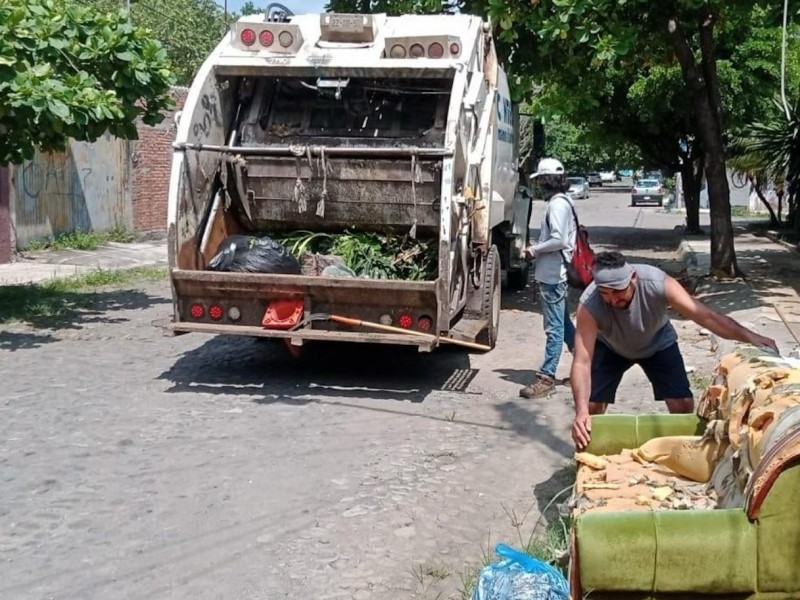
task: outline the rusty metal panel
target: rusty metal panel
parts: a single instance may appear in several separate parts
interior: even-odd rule
[[[104,231],[115,228],[132,229],[132,211],[127,193],[129,177],[129,143],[106,134],[94,143],[71,141],[66,151],[58,153],[37,153],[33,159],[13,168],[12,181],[12,207],[18,247],[23,248],[32,240],[50,238],[77,231]]]
[[[439,200],[441,185],[441,161],[333,159],[324,162],[298,157],[297,159],[263,158],[251,158],[247,160],[245,188],[250,191],[248,211],[255,228],[283,227],[306,228],[318,230],[357,226],[378,230],[388,227],[408,227],[414,222],[420,227],[439,228]],[[317,209],[325,191],[324,213],[317,215]],[[305,210],[301,210],[298,193],[305,198]]]
[[[426,306],[436,302],[436,282],[423,281],[386,280],[355,278],[328,278],[309,276],[264,274],[258,273],[229,273],[172,269],[173,284],[179,295],[203,297],[228,297],[265,299],[287,297],[313,297],[316,301],[328,303],[361,303],[393,305]]]
[[[326,164],[327,175],[330,179],[359,181],[366,180],[397,181],[410,183],[413,174],[411,159],[400,160],[394,159],[389,160],[377,158],[369,159],[343,159],[337,158],[328,160]],[[312,157],[311,162],[304,156],[294,159],[251,157],[247,159],[247,176],[255,178],[285,178],[307,180],[321,177],[320,161]],[[418,183],[438,182],[441,169],[439,161],[419,161]]]

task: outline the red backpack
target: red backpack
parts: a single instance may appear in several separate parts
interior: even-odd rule
[[[572,202],[565,197],[571,209],[576,228],[576,238],[571,261],[567,261],[566,256],[561,252],[563,262],[566,268],[567,282],[570,287],[582,290],[586,288],[593,280],[593,270],[595,262],[595,258],[594,253],[589,243],[589,237],[588,230],[579,223],[578,217]],[[549,229],[549,217],[547,223]]]

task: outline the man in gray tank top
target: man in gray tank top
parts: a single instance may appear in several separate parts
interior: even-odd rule
[[[740,341],[777,350],[775,342],[744,327],[732,319],[713,311],[694,298],[674,279],[656,267],[643,264],[628,264],[619,252],[597,253],[593,282],[582,294],[577,313],[575,351],[571,373],[571,382],[576,412],[572,432],[575,443],[581,450],[589,443],[591,432],[590,415],[604,413],[608,404],[614,402],[617,388],[625,372],[634,364],[640,365],[651,383],[656,400],[664,400],[671,413],[691,413],[695,406],[677,340],[677,335],[667,313],[668,307],[722,338]]]

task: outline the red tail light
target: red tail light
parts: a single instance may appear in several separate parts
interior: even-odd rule
[[[430,331],[433,326],[433,321],[431,317],[427,316],[421,316],[418,320],[418,328],[422,331]]]
[[[390,56],[393,58],[406,58],[406,51],[405,47],[399,44],[396,44],[391,47],[390,52]]]
[[[443,46],[439,42],[435,42],[430,44],[428,48],[428,53],[429,57],[434,58],[440,58],[443,56],[444,50]]]
[[[208,314],[211,319],[217,321],[221,320],[224,314],[224,309],[221,305],[217,304],[212,304],[209,308]]]
[[[256,35],[254,29],[245,28],[240,33],[240,41],[246,46],[250,46],[254,44],[256,40]]]
[[[274,41],[274,36],[272,32],[268,30],[263,30],[259,35],[259,40],[261,45],[267,47],[271,46]]]
[[[455,56],[459,54],[460,52],[460,46],[458,43],[454,42],[450,44],[450,54]]]
[[[204,317],[205,313],[205,309],[203,305],[199,303],[193,303],[190,308],[190,314],[192,318],[196,319],[200,319]]]
[[[400,315],[398,322],[399,326],[404,329],[410,329],[412,326],[414,321],[411,315],[405,313]]]

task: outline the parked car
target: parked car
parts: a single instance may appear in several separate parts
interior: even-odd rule
[[[596,186],[602,186],[602,179],[599,173],[594,172],[592,173],[588,173],[586,178],[589,186],[591,187]]]
[[[613,183],[616,178],[614,171],[600,171],[600,175],[602,183]]]
[[[642,179],[655,180],[659,182],[659,183],[663,183],[664,178],[662,173],[659,171],[647,171],[643,173]]]
[[[574,199],[589,199],[589,185],[585,177],[569,177],[567,180],[570,186],[568,192]]]
[[[636,206],[645,203],[651,203],[661,205],[663,197],[663,189],[660,182],[655,179],[640,179],[633,187],[631,193],[631,206]]]

